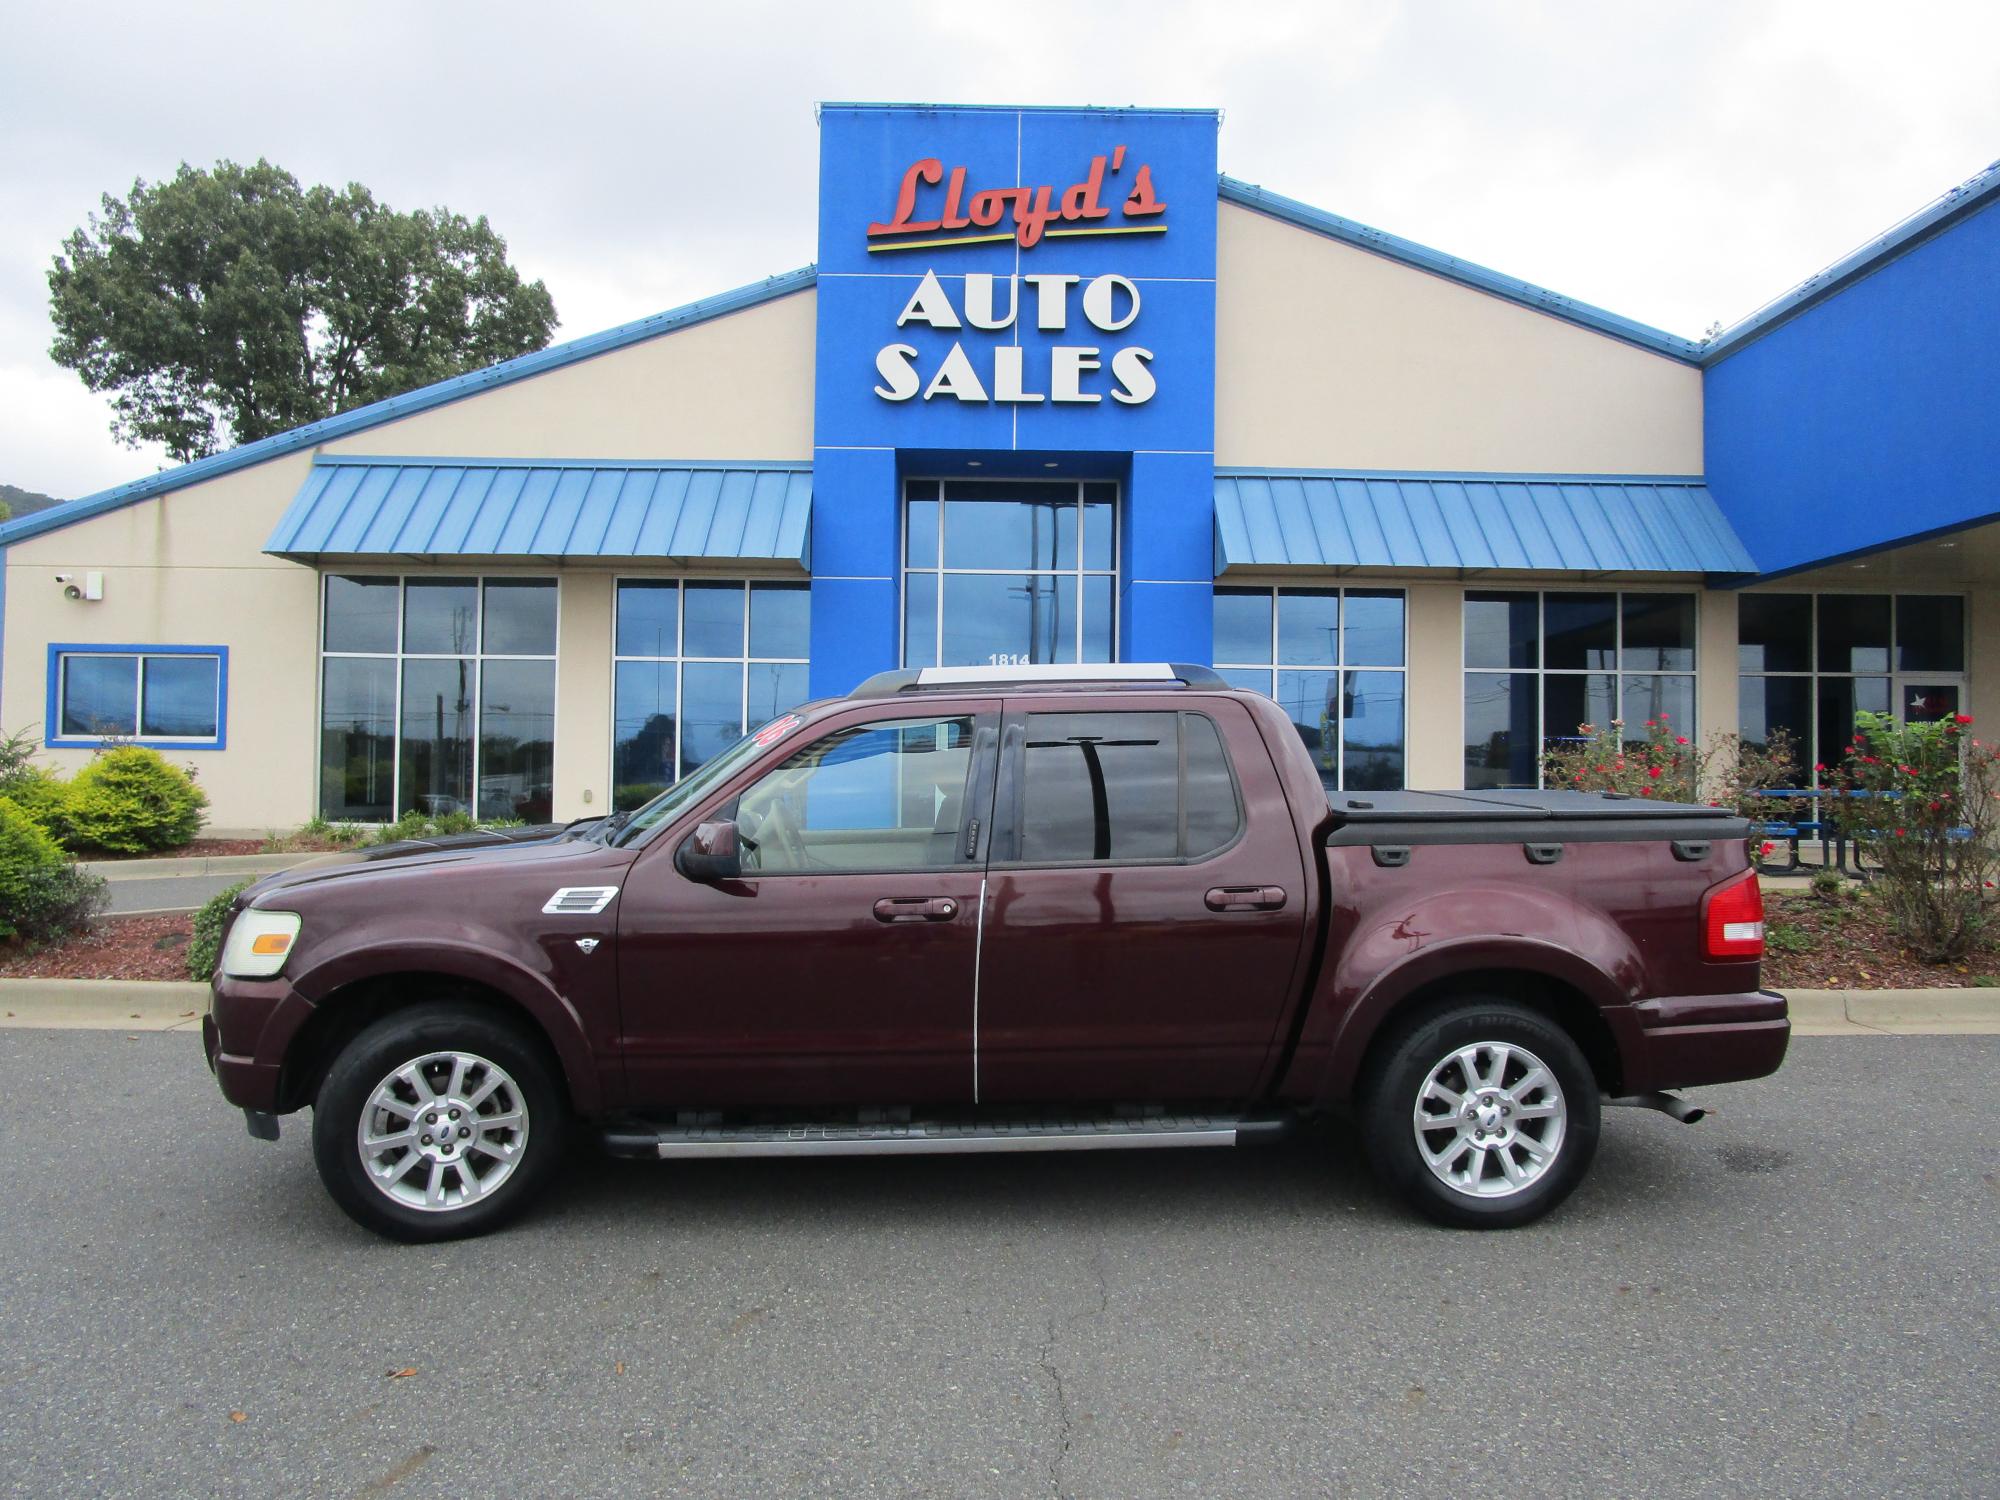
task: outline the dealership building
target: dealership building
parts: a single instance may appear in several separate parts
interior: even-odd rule
[[[1698,344],[1219,174],[1215,111],[823,105],[816,265],[400,396],[0,526],[0,730],[36,727],[50,761],[80,764],[107,737],[147,743],[199,768],[217,829],[264,830],[322,816],[381,822],[411,808],[562,820],[635,804],[775,713],[893,666],[1169,660],[1205,664],[1285,705],[1331,787],[1533,786],[1542,748],[1589,722],[1667,716],[1692,735],[1794,733],[1806,778],[1866,708],[1917,718],[2000,709],[2000,167],[1989,169],[1720,335]]]

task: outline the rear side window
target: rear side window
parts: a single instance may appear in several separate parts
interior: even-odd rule
[[[1205,715],[1164,712],[1027,715],[1024,757],[1021,859],[1032,863],[1137,862],[1199,857],[1230,843],[1240,828],[1240,808],[1226,753],[1215,725]]]

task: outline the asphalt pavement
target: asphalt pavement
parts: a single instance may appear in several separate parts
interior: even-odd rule
[[[1803,1038],[1776,1079],[1697,1092],[1717,1113],[1692,1128],[1643,1111],[1612,1110],[1592,1180],[1551,1220],[1510,1234],[1447,1232],[1414,1221],[1375,1188],[1336,1137],[1253,1151],[649,1165],[578,1155],[550,1203],[499,1237],[438,1247],[393,1247],[349,1225],[318,1189],[301,1115],[276,1145],[253,1142],[216,1094],[188,1033],[1,1030],[0,1053],[0,1491],[21,1496],[792,1495],[1990,1495],[2000,1492],[2000,1117],[1992,1106],[2000,1037]]]
[[[157,878],[122,878],[108,882],[106,913],[111,915],[194,910],[222,891],[254,876],[232,873],[176,875]]]

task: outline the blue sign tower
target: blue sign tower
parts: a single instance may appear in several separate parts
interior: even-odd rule
[[[1017,478],[1115,484],[1118,497],[1116,658],[1209,660],[1212,640],[1215,307],[1218,114],[1208,110],[978,108],[839,104],[822,106],[814,440],[812,692],[843,693],[865,674],[902,662],[906,481]]]

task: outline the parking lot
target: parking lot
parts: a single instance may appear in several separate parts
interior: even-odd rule
[[[0,1044],[0,1485],[18,1495],[764,1495],[1993,1494],[2000,1485],[2000,1253],[1994,1232],[2000,1203],[2000,1037],[1805,1038],[1777,1079],[1701,1092],[1718,1113],[1692,1128],[1643,1111],[1611,1111],[1594,1178],[1549,1222],[1509,1234],[1445,1233],[1406,1218],[1331,1137],[1260,1151],[648,1165],[577,1156],[566,1184],[538,1214],[498,1238],[431,1248],[396,1248],[352,1227],[319,1191],[300,1119],[276,1146],[253,1142],[213,1090],[193,1035],[5,1030]]]

